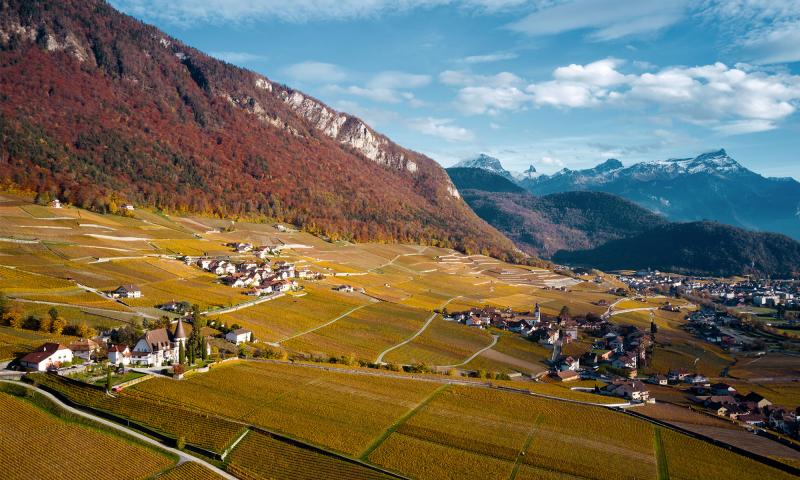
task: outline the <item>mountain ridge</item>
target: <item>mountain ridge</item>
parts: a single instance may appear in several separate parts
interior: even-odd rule
[[[521,185],[536,195],[578,190],[601,191],[618,195],[675,221],[697,221],[708,219],[753,230],[780,232],[800,240],[800,218],[796,215],[800,204],[800,183],[793,179],[776,179],[762,176],[744,167],[726,153],[724,148],[688,158],[648,161],[626,166],[615,160],[609,160],[593,168],[581,170],[564,169],[551,175],[543,175],[520,181]]]
[[[354,240],[409,241],[487,253],[507,259],[521,258],[511,242],[475,215],[462,200],[443,168],[430,158],[397,145],[354,116],[338,112],[310,96],[255,73],[215,59],[99,1],[73,2],[8,0],[0,14],[0,135],[3,147],[0,153],[0,182],[48,194],[79,205],[103,211],[112,203],[125,201],[177,212],[192,212],[230,217],[265,217],[293,223],[317,234]]]

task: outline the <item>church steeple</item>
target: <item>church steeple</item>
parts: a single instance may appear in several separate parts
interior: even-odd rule
[[[187,336],[181,319],[179,319],[173,336],[175,342],[185,343]]]

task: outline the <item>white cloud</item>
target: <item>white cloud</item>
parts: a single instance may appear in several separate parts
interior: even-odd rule
[[[471,114],[478,114],[487,113],[491,115],[495,115],[504,110],[517,110],[524,107],[531,99],[530,96],[515,87],[466,87],[459,90],[458,94],[457,105],[464,113]]]
[[[493,75],[479,75],[464,71],[445,70],[439,74],[439,81],[443,84],[451,86],[481,86],[504,87],[519,85],[523,83],[523,79],[510,72],[503,72]]]
[[[676,23],[683,18],[687,10],[687,0],[650,1],[634,0],[574,0],[547,5],[509,25],[512,30],[533,36],[544,36],[579,30],[591,31],[590,38],[597,41],[607,41],[629,36],[647,34],[660,31]]]
[[[399,103],[405,100],[413,107],[418,107],[424,104],[421,100],[417,99],[413,93],[405,90],[424,87],[431,82],[431,77],[426,75],[395,71],[384,71],[376,74],[369,79],[364,86],[357,85],[341,86],[334,83],[326,86],[326,90],[333,93],[342,93],[362,97],[376,102],[391,103]]]
[[[517,53],[509,52],[499,52],[495,53],[482,55],[477,55],[465,57],[462,61],[465,63],[470,64],[489,63],[494,62],[514,59],[518,57]]]
[[[235,64],[255,62],[266,60],[266,56],[247,52],[227,51],[218,51],[214,52],[210,52],[209,55],[229,63]]]
[[[291,65],[283,69],[283,73],[295,80],[303,82],[314,83],[335,83],[340,82],[348,78],[347,72],[342,68],[335,64],[311,61],[307,61]]]
[[[409,122],[409,127],[423,134],[440,138],[450,142],[455,142],[472,141],[474,138],[474,133],[467,129],[453,124],[453,120],[445,118],[437,118],[427,117],[414,119]]]
[[[800,2],[793,0],[710,0],[705,3],[700,15],[722,30],[733,46],[738,47],[746,58],[754,63],[763,64],[784,63],[800,61]]]
[[[537,105],[547,105],[562,108],[585,108],[603,105],[636,106],[655,109],[657,115],[674,117],[686,122],[706,126],[727,134],[751,133],[776,128],[778,122],[793,114],[800,104],[800,76],[762,71],[746,65],[738,65],[732,68],[722,63],[693,67],[669,67],[652,73],[624,74],[618,70],[622,62],[614,60],[603,60],[585,65],[571,65],[556,69],[551,80],[529,85],[525,90],[532,95],[532,102]]]

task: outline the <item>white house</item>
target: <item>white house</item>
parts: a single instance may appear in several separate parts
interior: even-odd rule
[[[125,366],[130,365],[131,361],[132,354],[130,348],[126,345],[117,345],[110,348],[108,352],[108,358],[110,363],[114,365],[121,365]]]
[[[50,206],[53,208],[58,208],[58,209],[62,208],[62,205],[59,199],[55,199],[50,202]]]
[[[134,211],[135,209],[135,207],[131,204],[123,204],[121,208],[124,210],[129,211]]]
[[[182,320],[179,319],[174,334],[170,335],[170,332],[165,328],[148,331],[136,343],[131,354],[131,363],[138,365],[146,365],[161,366],[165,363],[179,361],[179,352],[180,344],[185,344],[187,337],[183,325]]]
[[[241,329],[232,330],[226,334],[225,338],[230,342],[238,345],[246,342],[250,342],[252,338],[252,333],[249,329],[239,328]]]
[[[142,298],[142,293],[138,286],[133,285],[122,285],[112,292],[111,296],[115,298]]]
[[[72,362],[73,358],[73,353],[69,348],[57,343],[45,343],[36,350],[26,355],[20,359],[20,364],[25,368],[32,369],[38,371],[45,371],[51,368],[58,368],[63,364],[67,362]]]

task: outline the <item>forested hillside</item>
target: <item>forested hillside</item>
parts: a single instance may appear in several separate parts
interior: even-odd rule
[[[443,169],[429,158],[396,145],[353,116],[337,112],[318,101],[257,74],[214,59],[147,25],[120,13],[102,1],[10,0],[0,4],[0,182],[102,212],[125,201],[175,212],[195,212],[208,215],[272,219],[293,223],[315,233],[359,241],[407,241],[454,247],[471,253],[480,251],[509,259],[518,255],[510,241],[473,214],[459,196]]]

